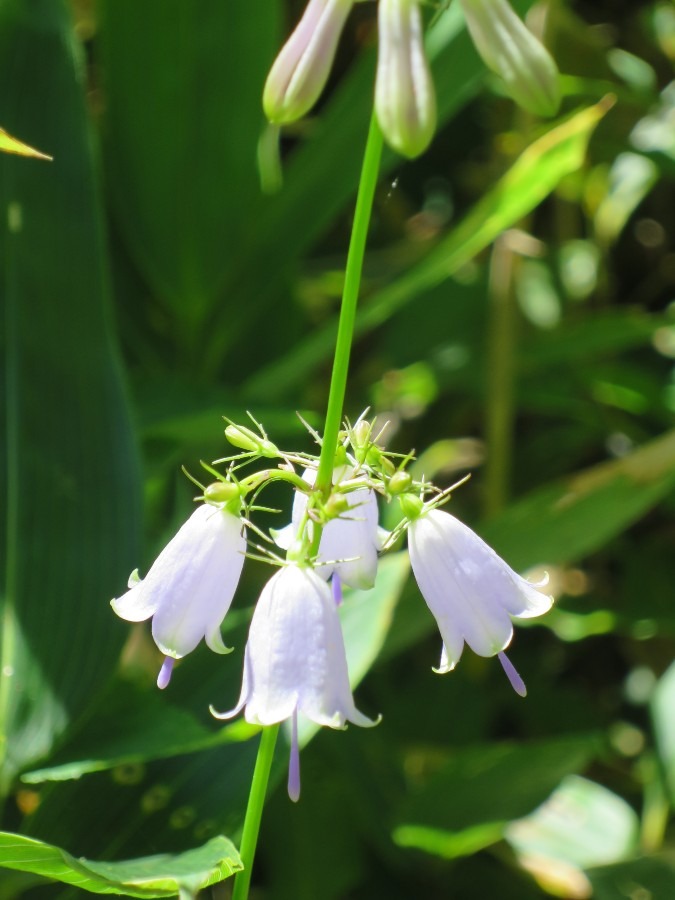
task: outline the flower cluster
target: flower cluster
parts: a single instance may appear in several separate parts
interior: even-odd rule
[[[397,458],[381,449],[369,423],[361,419],[341,433],[333,468],[323,486],[317,456],[280,451],[264,434],[230,423],[225,433],[240,452],[206,467],[218,480],[201,489],[200,505],[160,554],[142,581],[134,572],[128,592],[111,604],[120,617],[135,622],[152,618],[152,636],[164,657],[157,686],[168,686],[174,661],[188,654],[203,639],[214,652],[227,653],[219,628],[232,602],[246,556],[272,563],[278,568],[263,589],[254,610],[244,657],[243,682],[239,701],[231,711],[213,714],[227,719],[242,711],[247,721],[264,727],[290,719],[293,734],[288,794],[299,797],[298,715],[331,728],[344,728],[348,721],[365,727],[376,724],[356,708],[350,688],[345,647],[338,611],[343,585],[365,591],[375,584],[379,552],[397,543],[407,530],[410,562],[421,593],[438,624],[443,643],[439,673],[451,671],[459,662],[465,642],[478,656],[498,656],[515,690],[524,696],[525,686],[504,652],[514,636],[512,619],[538,616],[549,609],[553,600],[516,573],[467,526],[439,508],[450,496],[427,482],[415,482],[405,468],[412,457]],[[260,493],[271,482],[284,481],[295,491],[290,525],[267,536],[251,522]],[[390,534],[378,525],[378,500],[399,505],[401,521]],[[242,476],[244,468],[261,459],[277,459],[277,465]],[[247,551],[247,535],[254,532],[268,543],[266,547],[255,545],[258,553]],[[286,550],[285,560],[276,555],[279,548]]]
[[[401,154],[413,158],[423,152],[431,141],[436,125],[436,105],[434,87],[425,51],[420,0],[378,0],[378,57],[375,90],[375,109],[380,126],[388,143]],[[561,103],[558,72],[551,55],[515,13],[507,0],[459,0],[467,27],[477,50],[487,66],[501,79],[505,92],[526,110],[538,115],[553,116]],[[267,79],[263,96],[263,107],[270,122],[284,124],[299,119],[311,109],[325,86],[343,27],[355,0],[309,0],[302,18],[277,57]]]

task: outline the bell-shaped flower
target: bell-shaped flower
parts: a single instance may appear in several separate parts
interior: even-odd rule
[[[436,106],[434,88],[425,53],[422,23],[418,0],[380,0],[378,11],[378,57],[375,92],[375,109],[380,127],[387,142],[402,155],[415,158],[426,149],[432,138],[436,124]]]
[[[498,655],[513,688],[522,695],[526,694],[524,684],[503,652],[511,642],[513,634],[512,618],[529,618],[538,616],[550,610],[553,600],[515,572],[472,530],[448,513],[434,508],[425,510],[409,524],[409,553],[412,567],[419,589],[436,620],[443,640],[443,647],[439,672],[449,672],[458,664],[465,641],[476,654],[486,657]]]
[[[158,678],[158,686],[163,689],[169,682],[174,661],[188,654],[204,638],[209,648],[217,653],[229,652],[222,641],[220,626],[230,606],[242,571],[246,542],[241,518],[225,508],[205,503],[200,505],[161,552],[142,581],[132,575],[128,592],[111,603],[114,611],[123,619],[134,622],[142,621],[152,617],[152,636],[165,659]]]
[[[355,589],[367,590],[373,587],[377,570],[378,554],[386,534],[378,525],[378,507],[376,493],[367,486],[342,495],[346,499],[348,507],[344,512],[327,522],[322,531],[316,568],[319,574],[326,579],[337,576],[341,582]],[[302,491],[295,491],[291,524],[274,532],[275,542],[284,549],[289,549],[297,537],[299,527],[306,513],[308,498]],[[346,480],[353,474],[349,467],[341,467],[334,472],[334,482]],[[312,485],[316,477],[316,469],[306,469],[302,478]],[[310,520],[308,527],[310,540],[314,525]]]
[[[309,0],[303,16],[277,57],[267,78],[263,94],[263,107],[266,115],[271,122],[282,124],[299,119],[313,106],[321,93],[328,78],[341,32],[354,0]]]
[[[522,107],[535,115],[552,116],[557,112],[560,102],[559,74],[555,62],[547,50],[516,14],[507,0],[460,0],[467,26],[477,50],[487,66],[503,80],[506,92]]]
[[[245,652],[243,682],[239,701],[233,710],[222,713],[212,712],[218,718],[230,718],[244,709],[247,722],[265,726],[291,719],[293,728],[289,790],[292,799],[299,797],[299,777],[297,731],[297,715],[301,714],[318,725],[343,729],[348,721],[361,726],[377,724],[356,709],[350,688],[345,649],[337,608],[327,584],[313,569],[290,563],[281,569],[265,584],[254,611]]]

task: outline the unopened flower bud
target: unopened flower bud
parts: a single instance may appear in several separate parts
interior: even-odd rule
[[[536,115],[551,116],[557,112],[560,102],[559,74],[554,60],[546,49],[516,14],[507,0],[460,0],[468,29],[479,53],[487,66],[503,80],[506,91],[521,107]]]
[[[239,489],[237,485],[231,482],[216,482],[207,486],[204,492],[204,499],[213,504],[227,503],[239,495]]]
[[[412,484],[412,479],[409,473],[404,471],[397,471],[389,480],[387,487],[389,494],[396,495],[409,491]]]
[[[263,93],[263,108],[268,119],[274,123],[283,124],[299,119],[314,105],[326,83],[343,27],[354,0],[309,0],[303,16],[277,57],[268,76]]]
[[[257,453],[265,457],[273,458],[279,455],[277,447],[270,441],[262,437],[246,427],[233,424],[229,424],[225,430],[225,435],[228,441],[234,446],[243,450]]]
[[[386,140],[393,148],[406,157],[416,157],[426,149],[434,133],[436,122],[436,106],[433,84],[424,49],[422,22],[417,0],[380,0],[378,17],[379,31],[379,43],[375,95],[375,107],[379,124]]]
[[[372,424],[365,420],[361,420],[357,422],[352,430],[350,437],[352,446],[355,451],[357,451],[365,446],[369,442],[372,431]]]
[[[423,510],[424,506],[423,502],[418,496],[408,493],[400,494],[399,500],[403,514],[408,520],[413,521],[419,517]]]
[[[344,494],[332,494],[324,506],[325,513],[328,519],[332,519],[337,518],[351,509],[347,496]]]

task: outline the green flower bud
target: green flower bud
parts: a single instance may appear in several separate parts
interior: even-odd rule
[[[277,447],[270,441],[262,437],[246,427],[238,425],[230,424],[225,430],[225,435],[227,439],[233,446],[246,451],[254,452],[266,457],[273,458],[279,455]]]
[[[220,504],[221,503],[227,503],[240,495],[239,489],[237,485],[231,482],[216,482],[207,486],[204,492],[204,499],[208,502]]]
[[[324,511],[328,519],[332,519],[337,518],[349,510],[350,506],[346,495],[338,493],[339,494],[331,494],[324,506]]]
[[[371,423],[365,420],[360,420],[353,428],[350,435],[350,441],[355,452],[364,447],[369,442],[372,430]]]
[[[434,134],[436,123],[436,106],[434,88],[424,49],[422,22],[417,0],[380,0],[378,13],[379,43],[375,95],[375,107],[378,121],[387,142],[402,155],[410,158],[418,156],[427,148]]]
[[[402,471],[397,471],[389,480],[387,487],[389,493],[393,495],[401,494],[408,491],[412,484],[412,478],[408,472]]]
[[[424,507],[424,502],[417,496],[409,493],[400,494],[399,500],[403,514],[408,520],[413,521],[419,517],[422,512]]]
[[[555,63],[548,51],[530,31],[513,10],[507,0],[460,0],[469,32],[479,53],[487,66],[503,80],[506,91],[521,107],[536,115],[547,116],[555,115],[560,105],[559,74]]]

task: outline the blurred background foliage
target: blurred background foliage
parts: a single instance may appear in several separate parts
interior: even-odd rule
[[[412,163],[386,152],[374,214],[346,413],[354,419],[366,406],[388,426],[388,449],[419,451],[415,471],[446,485],[471,471],[450,505],[520,571],[548,570],[557,602],[553,613],[518,633],[511,656],[531,689],[525,702],[514,695],[496,662],[466,654],[455,674],[433,675],[441,644],[400,552],[385,563],[374,591],[347,600],[343,609],[351,669],[361,710],[384,717],[377,730],[320,733],[303,752],[303,797],[297,807],[277,788],[266,811],[254,885],[259,898],[572,898],[663,900],[675,896],[675,698],[673,578],[675,451],[675,6],[668,0],[514,2],[551,47],[565,76],[561,119],[543,124],[517,110],[485,72],[466,36],[455,2],[428,33],[441,119],[431,151]],[[4,155],[0,161],[1,534],[0,786],[3,798],[0,898],[84,896],[81,888],[143,896],[189,893],[234,871],[238,839],[257,741],[244,722],[222,727],[207,712],[236,700],[246,623],[267,571],[250,564],[224,630],[236,653],[224,661],[200,649],[180,666],[168,691],[153,688],[159,659],[145,626],[128,629],[107,606],[137,564],[142,573],[191,508],[192,489],[180,469],[227,454],[221,415],[240,421],[249,408],[279,445],[310,449],[296,411],[321,428],[350,219],[371,100],[376,36],[374,2],[356,5],[328,89],[314,115],[278,136],[263,123],[259,97],[268,67],[303,3],[261,0],[196,3],[186,0],[0,0],[0,127],[55,158],[52,163]],[[152,865],[153,884],[138,888],[138,870],[101,863],[184,851]],[[227,897],[228,881],[203,891]],[[276,781],[286,765],[280,746]]]

